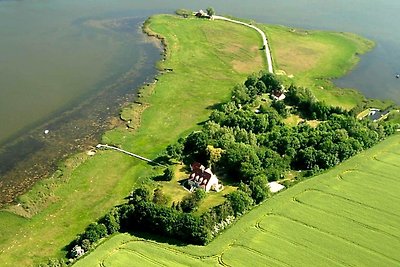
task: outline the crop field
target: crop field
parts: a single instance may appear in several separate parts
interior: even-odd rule
[[[74,266],[144,266],[160,265],[173,266],[185,265],[196,266],[214,265],[235,266],[358,266],[400,266],[400,260],[400,195],[400,135],[396,135],[384,141],[371,149],[360,154],[329,171],[318,176],[302,182],[274,196],[244,216],[206,247],[173,245],[162,241],[145,240],[128,234],[119,234],[108,240]]]

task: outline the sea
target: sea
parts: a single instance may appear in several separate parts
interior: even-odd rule
[[[393,100],[400,104],[400,80],[395,77],[400,71],[400,33],[398,29],[400,1],[392,0],[356,0],[352,1],[294,0],[251,0],[245,1],[151,0],[0,0],[0,204],[12,201],[15,196],[24,192],[37,181],[54,171],[62,160],[72,153],[95,145],[104,131],[118,124],[117,117],[120,108],[134,99],[138,88],[152,81],[157,72],[155,65],[160,58],[161,50],[160,45],[143,34],[140,27],[147,17],[159,13],[172,13],[179,8],[198,10],[212,6],[218,14],[253,19],[261,23],[280,24],[294,27],[356,33],[374,41],[377,45],[372,51],[362,56],[359,65],[346,76],[334,81],[340,87],[357,89],[368,97]]]

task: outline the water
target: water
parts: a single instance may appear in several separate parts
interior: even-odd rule
[[[133,99],[135,88],[155,75],[154,63],[159,57],[159,52],[153,45],[146,43],[144,37],[138,30],[140,23],[151,14],[166,12],[171,13],[178,8],[204,9],[208,6],[213,6],[219,14],[227,14],[256,20],[260,22],[315,29],[355,32],[375,41],[377,45],[373,51],[363,56],[359,66],[345,77],[335,81],[339,86],[357,88],[367,96],[385,99],[393,99],[400,104],[400,80],[394,77],[400,70],[400,32],[398,28],[400,1],[388,0],[323,1],[319,0],[251,0],[247,1],[231,0],[227,6],[226,1],[164,0],[149,0],[145,1],[117,0],[111,2],[106,0],[68,0],[0,1],[0,192],[11,196],[21,192],[56,165],[57,160],[88,143],[94,143],[101,133],[109,127],[108,118],[116,115],[122,103]],[[49,154],[55,155],[47,166],[38,167],[37,162],[49,161]],[[42,135],[45,129],[51,130],[49,135]]]

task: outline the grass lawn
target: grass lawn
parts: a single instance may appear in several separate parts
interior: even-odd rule
[[[236,83],[243,82],[250,73],[258,71],[265,66],[260,48],[262,44],[261,39],[255,31],[246,27],[222,21],[212,21],[197,19],[184,19],[168,15],[161,15],[152,17],[148,26],[152,31],[165,37],[167,45],[167,59],[159,64],[160,68],[174,70],[160,76],[155,86],[146,87],[139,100],[143,105],[143,113],[140,120],[135,112],[124,111],[123,116],[141,124],[134,132],[123,127],[114,129],[103,136],[103,142],[118,145],[127,150],[153,159],[169,144],[191,131],[208,118],[212,106],[227,100],[231,89]],[[74,156],[60,166],[61,173],[47,181],[38,184],[27,194],[20,198],[21,206],[14,206],[0,212],[0,266],[29,266],[50,257],[60,257],[66,254],[61,249],[89,224],[104,214],[113,206],[122,202],[134,186],[146,181],[155,171],[151,166],[122,154],[112,151],[101,151],[91,158],[83,153]],[[135,255],[133,260],[142,260],[142,264],[159,264],[166,256],[164,264],[171,262],[193,262],[204,264],[222,262],[235,263],[248,257],[238,257],[238,252],[251,256],[255,261],[267,258],[274,263],[270,256],[265,256],[262,251],[257,251],[257,243],[232,243],[239,235],[254,236],[254,242],[264,242],[267,238],[261,227],[257,228],[253,220],[260,221],[271,212],[266,205],[262,205],[238,222],[235,227],[219,237],[209,247],[172,247],[162,244],[160,252],[157,244],[147,241],[135,241],[127,235],[118,235],[105,243],[86,259],[94,261],[82,266],[98,265],[99,261],[103,262],[104,256],[95,256],[108,246],[117,248],[113,243],[120,245],[123,240],[130,239],[126,248],[107,252],[107,265],[127,265],[130,255]],[[321,69],[322,75],[317,71],[323,62],[335,65],[334,57],[328,55],[331,50],[317,49],[315,53],[322,53],[314,57],[325,59],[313,61],[306,73],[293,67],[286,70],[293,73],[295,82],[310,82],[317,77],[332,77],[343,73],[334,68]],[[292,40],[291,51],[295,54],[296,35],[299,39],[298,48],[301,49],[301,35],[285,33],[290,31],[282,27],[266,26],[271,39],[271,44],[276,66],[284,70],[281,52],[286,49],[288,42],[279,42],[276,36],[282,34],[281,40]],[[334,53],[336,45],[350,44],[352,39],[340,34],[330,34],[307,41],[306,45],[319,47],[318,42],[329,42]],[[326,98],[332,99],[331,104],[337,102],[347,103],[348,108],[359,98],[358,94],[348,98],[333,93]],[[356,61],[351,49],[343,55],[341,69],[349,68]],[[279,195],[267,203],[280,206]],[[282,250],[276,246],[270,249],[275,253],[283,253],[291,248]],[[297,204],[290,198],[282,203]],[[154,251],[158,251],[157,260],[153,260]],[[322,179],[313,179],[309,182],[316,183]],[[216,196],[214,201],[220,201],[222,197]],[[151,250],[150,258],[144,254]],[[124,257],[118,257],[119,252],[124,253]],[[292,189],[299,190],[303,187],[297,186]],[[293,245],[297,250],[290,253],[303,250]],[[221,254],[223,248],[227,249],[226,253]],[[263,248],[268,248],[271,244],[266,244]],[[237,257],[226,257],[230,254]]]
[[[187,170],[183,164],[175,165],[175,175],[171,181],[158,181],[156,187],[160,187],[168,200],[167,206],[171,206],[174,202],[177,203],[181,201],[186,196],[191,193],[183,187],[182,184],[185,180],[187,180],[190,173]],[[201,214],[210,208],[223,203],[226,199],[225,196],[230,193],[236,190],[238,187],[231,185],[231,183],[219,177],[219,182],[224,186],[223,190],[219,192],[211,191],[207,193],[206,198],[202,202],[196,212],[197,214]]]
[[[280,266],[294,265],[299,266],[330,266],[343,265],[366,266],[398,266],[400,262],[400,234],[398,230],[400,226],[400,198],[398,194],[400,187],[400,165],[398,160],[400,148],[400,134],[389,138],[371,149],[360,154],[331,170],[311,179],[304,181],[274,196],[244,216],[207,246],[178,246],[162,242],[141,239],[127,234],[119,234],[111,238],[82,260],[73,266],[118,266],[122,262],[130,262],[132,266],[149,265],[161,265],[174,266],[180,264],[194,266],[216,265],[221,264],[233,266],[257,266],[261,265]]]
[[[175,141],[182,135],[196,128],[198,123],[206,120],[211,111],[209,106],[228,100],[230,90],[235,84],[243,82],[250,73],[258,71],[264,67],[260,49],[262,41],[256,32],[248,28],[221,21],[211,21],[195,19],[183,19],[167,15],[162,15],[151,18],[149,28],[166,37],[167,46],[167,60],[160,63],[160,69],[171,68],[172,72],[159,76],[159,80],[154,88],[148,88],[142,92],[140,101],[149,104],[140,121],[141,125],[134,133],[122,127],[106,133],[103,138],[104,143],[117,144],[128,150],[153,159],[169,144]],[[89,158],[84,154],[77,155],[65,166],[60,167],[63,173],[52,188],[51,193],[44,193],[38,202],[38,195],[49,191],[45,182],[39,184],[29,193],[20,200],[25,207],[35,212],[27,212],[32,218],[22,218],[9,211],[24,213],[19,206],[11,207],[6,211],[0,212],[0,266],[28,266],[50,257],[64,256],[62,248],[74,239],[76,235],[84,230],[87,225],[101,216],[113,206],[122,202],[134,185],[140,183],[155,171],[149,165],[113,151],[102,151]],[[134,116],[127,111],[123,115]]]
[[[276,72],[281,73],[288,84],[293,83],[297,85],[309,88],[319,100],[324,101],[328,104],[339,106],[350,109],[363,100],[365,98],[360,93],[354,90],[347,90],[336,88],[328,78],[337,78],[345,74],[353,68],[359,59],[358,55],[366,52],[373,47],[373,43],[354,34],[322,31],[308,31],[297,29],[290,29],[286,27],[280,26],[261,25],[260,27],[265,31],[269,39]]]

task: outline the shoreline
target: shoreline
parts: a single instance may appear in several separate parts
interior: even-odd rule
[[[144,47],[141,57],[128,72],[122,74],[110,83],[101,85],[101,90],[91,93],[90,97],[83,100],[77,100],[77,104],[70,104],[68,108],[59,112],[46,120],[38,123],[32,128],[19,135],[13,143],[2,146],[0,155],[3,164],[0,170],[0,208],[17,202],[18,197],[28,192],[38,181],[50,179],[53,175],[68,158],[88,150],[100,141],[105,132],[123,123],[119,118],[120,110],[130,104],[137,98],[139,90],[143,85],[148,83],[158,74],[154,65],[158,60],[157,47],[148,42]],[[49,134],[44,134],[44,129],[50,129]],[[141,23],[138,28],[138,32],[141,32]],[[140,74],[137,70],[141,70]]]

